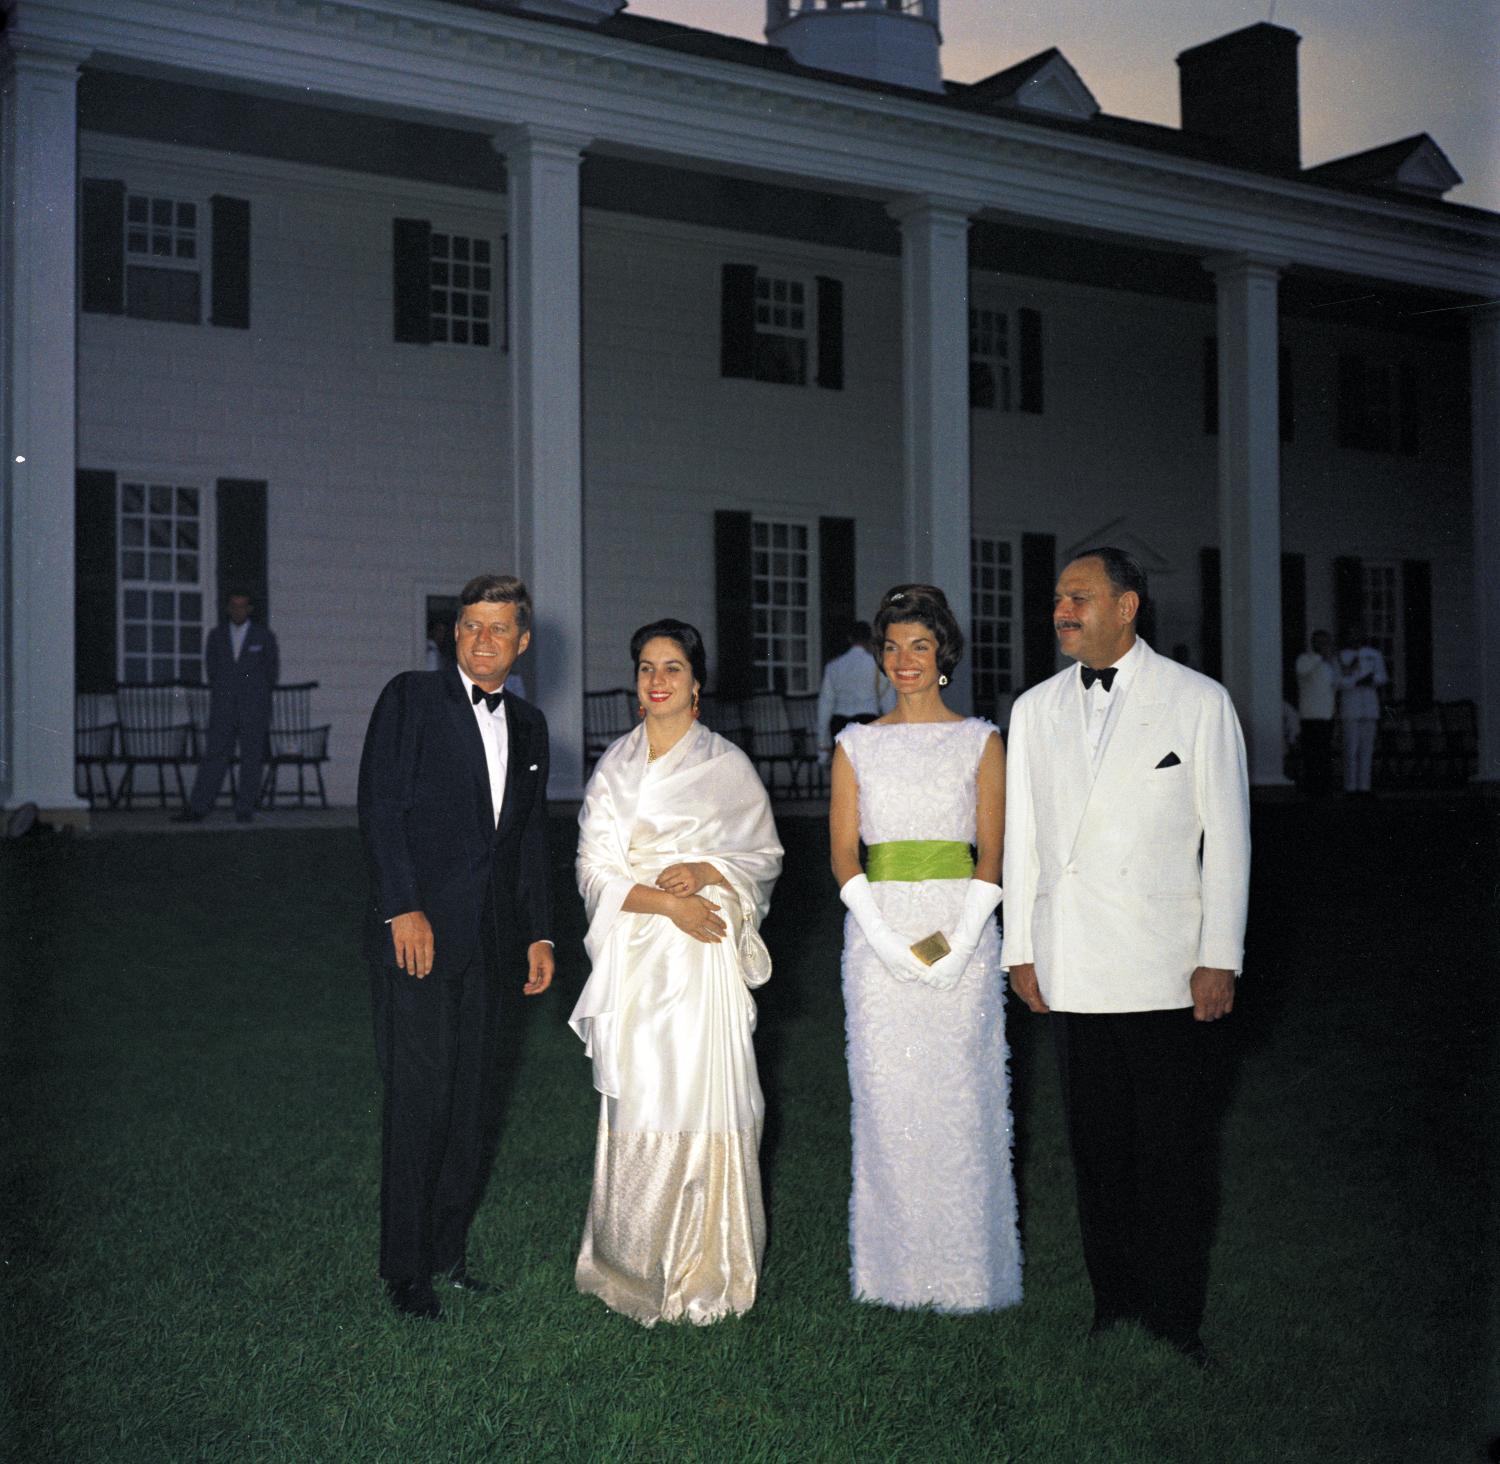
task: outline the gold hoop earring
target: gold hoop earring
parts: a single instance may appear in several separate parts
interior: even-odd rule
[[[949,677],[945,674],[941,674],[938,680],[939,687],[946,687],[949,683]]]

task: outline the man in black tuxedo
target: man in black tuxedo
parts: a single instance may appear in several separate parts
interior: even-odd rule
[[[377,1057],[384,1084],[380,1273],[398,1312],[436,1320],[441,1314],[432,1282],[475,1293],[491,1289],[468,1270],[466,1239],[491,1169],[498,1137],[501,1031],[509,984],[525,965],[525,996],[545,992],[553,977],[546,821],[549,734],[541,711],[503,690],[507,674],[530,640],[531,602],[525,585],[515,577],[484,575],[463,586],[454,634],[456,661],[439,670],[401,673],[385,687],[371,716],[361,762],[357,805],[372,878],[368,936]]]
[[[240,767],[235,799],[235,819],[242,823],[251,823],[258,798],[271,715],[271,693],[279,678],[279,654],[276,638],[269,629],[250,620],[253,602],[249,594],[235,589],[226,598],[227,619],[208,632],[205,645],[206,674],[211,698],[205,749],[186,808],[173,817],[176,822],[200,822],[216,800],[238,739]]]

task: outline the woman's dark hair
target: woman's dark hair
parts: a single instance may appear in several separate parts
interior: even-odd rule
[[[638,668],[642,651],[649,641],[658,637],[670,639],[680,648],[689,663],[694,678],[703,689],[707,687],[706,658],[701,635],[695,627],[690,624],[674,618],[662,618],[641,627],[632,636],[630,646],[633,675]]]
[[[964,644],[963,636],[942,589],[927,584],[902,584],[894,587],[883,596],[873,626],[877,660],[884,672],[883,646],[889,626],[898,623],[919,623],[931,632],[936,641],[936,661],[941,674],[951,676],[962,655]]]

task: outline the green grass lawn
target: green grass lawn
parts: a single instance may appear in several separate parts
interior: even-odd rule
[[[504,1284],[499,1298],[457,1298],[438,1327],[395,1318],[375,1280],[378,1093],[356,924],[365,879],[356,834],[344,831],[26,840],[0,849],[3,1275],[6,1457],[18,1460],[648,1460],[1429,1461],[1482,1458],[1490,1301],[1484,1092],[1494,1018],[1496,822],[1484,804],[1375,806],[1317,823],[1300,807],[1259,808],[1250,964],[1235,1022],[1241,1060],[1224,1140],[1223,1203],[1206,1336],[1222,1365],[1203,1375],[1134,1331],[1084,1344],[1090,1301],[1077,1247],[1055,1072],[1041,1022],[1011,1009],[1026,1270],[1024,1305],[1003,1314],[955,1319],[853,1305],[847,1297],[848,1104],[838,977],[840,915],[818,823],[787,820],[788,865],[767,932],[777,964],[756,1038],[770,1109],[765,1154],[771,1234],[760,1299],[750,1315],[709,1328],[640,1328],[573,1292],[570,1273],[588,1194],[596,1109],[585,1058],[564,1021],[585,975],[568,824],[554,825],[562,924],[556,990],[529,1006],[519,1040],[503,1150],[470,1247],[476,1270]]]

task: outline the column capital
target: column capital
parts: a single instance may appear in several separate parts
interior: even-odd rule
[[[1270,256],[1247,251],[1212,253],[1201,260],[1202,266],[1218,280],[1236,278],[1278,280],[1288,267],[1289,261],[1283,257]]]
[[[93,54],[90,47],[17,33],[7,32],[0,36],[0,72],[7,78],[17,74],[48,75],[74,80],[81,66]]]
[[[975,200],[935,194],[907,194],[889,201],[886,205],[886,212],[904,227],[910,222],[926,217],[935,221],[959,223],[967,227],[984,206]]]
[[[492,149],[505,156],[522,152],[568,160],[577,159],[595,139],[591,134],[522,123],[498,129],[490,138]]]

